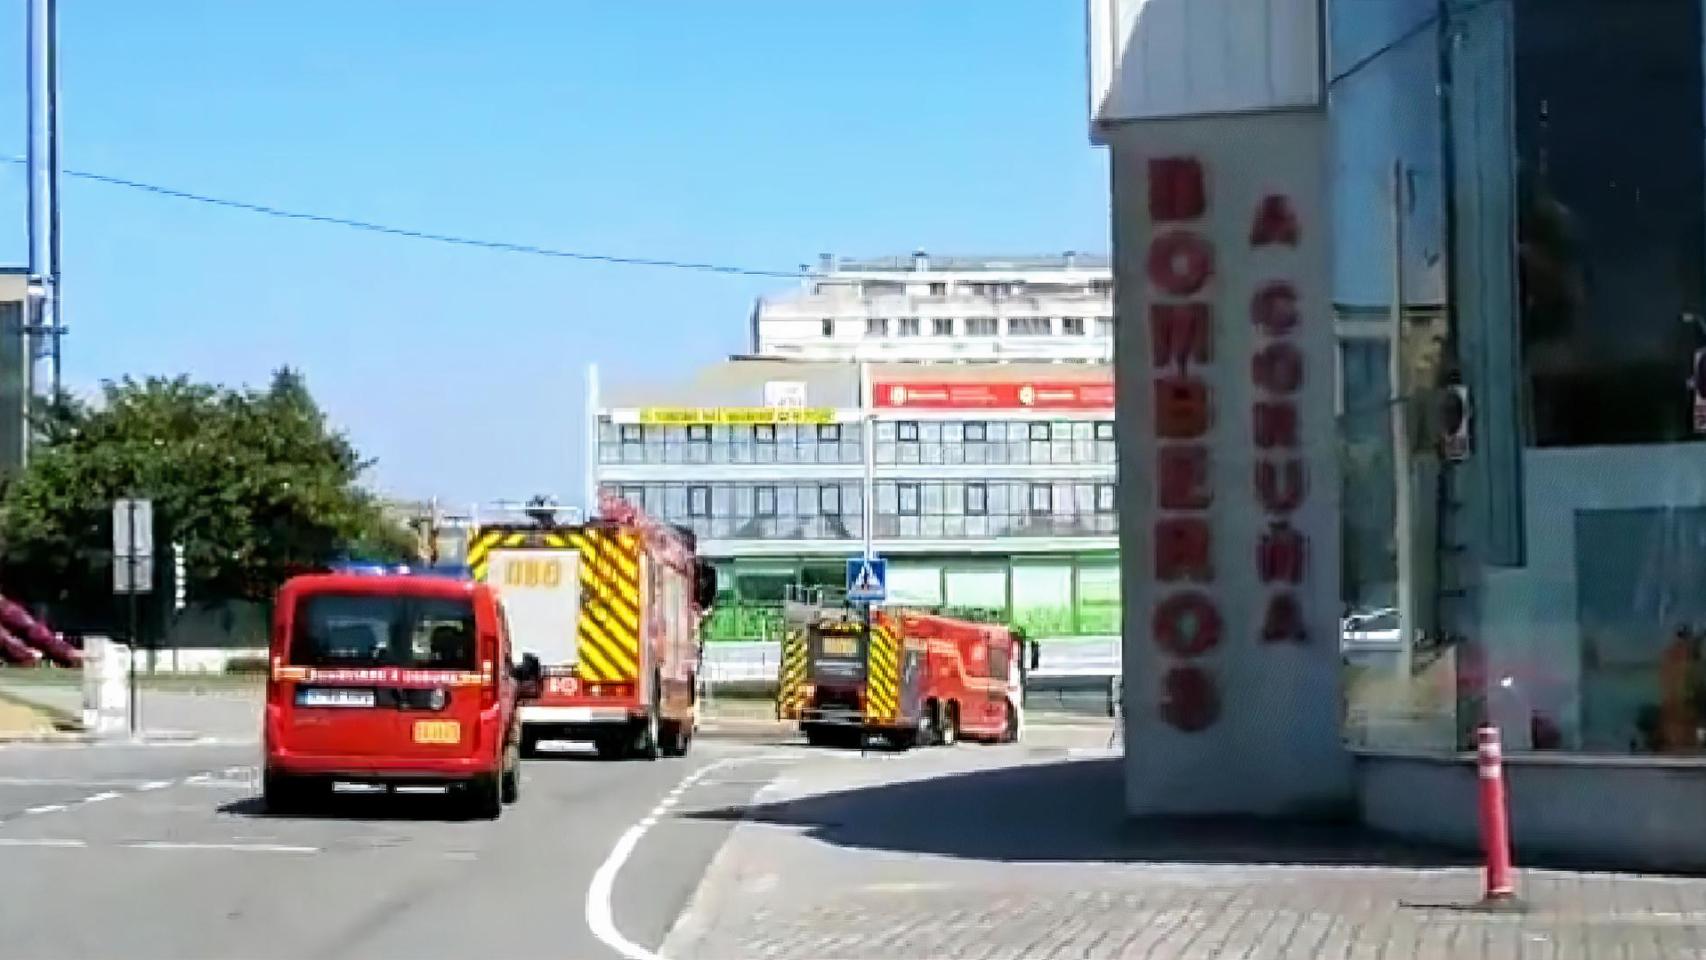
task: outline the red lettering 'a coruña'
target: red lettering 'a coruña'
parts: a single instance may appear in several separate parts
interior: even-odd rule
[[[1255,545],[1256,574],[1266,590],[1260,636],[1265,643],[1300,643],[1308,640],[1298,591],[1308,577],[1306,537],[1289,522],[1307,498],[1307,478],[1302,452],[1297,401],[1306,379],[1304,357],[1295,340],[1304,318],[1304,306],[1294,283],[1282,277],[1261,281],[1251,300],[1250,317],[1256,344],[1251,364],[1254,398],[1252,412],[1254,459],[1253,495],[1265,522]],[[1255,210],[1250,233],[1251,248],[1280,247],[1296,250],[1301,238],[1301,227],[1291,200],[1282,193],[1264,196]]]

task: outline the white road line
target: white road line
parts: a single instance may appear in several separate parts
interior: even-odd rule
[[[28,777],[0,777],[0,786],[50,786],[79,788],[134,787],[139,781],[129,780],[76,779],[43,777],[38,778]]]
[[[153,791],[163,789],[172,785],[172,781],[150,781],[139,785],[136,789],[139,791]]]
[[[42,838],[0,838],[0,847],[38,847],[61,848],[87,848],[87,841],[75,839]]]
[[[115,791],[107,791],[83,798],[80,802],[84,804],[90,804],[97,803],[119,798],[121,794]]]
[[[644,817],[621,834],[610,853],[595,873],[589,885],[585,901],[585,918],[590,929],[600,941],[627,960],[665,960],[662,956],[627,939],[616,926],[613,919],[612,898],[616,878],[644,834],[667,814],[668,805],[713,771],[743,763],[766,762],[787,762],[793,758],[768,756],[724,758],[703,766],[686,776]]]
[[[257,843],[200,843],[190,842],[144,841],[125,845],[133,849],[179,851],[209,851],[308,854],[320,853],[320,847]]]
[[[46,804],[28,808],[23,811],[24,814],[31,815],[50,813],[62,811],[68,808],[65,804]]]

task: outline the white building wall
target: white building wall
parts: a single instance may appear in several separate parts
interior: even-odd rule
[[[1322,0],[1089,0],[1089,113],[1094,124],[1173,117],[1315,107],[1322,101],[1321,52]]]
[[[758,304],[754,320],[754,354],[816,360],[931,361],[1045,360],[1069,362],[1107,362],[1111,357],[1112,271],[1096,259],[1067,254],[1060,257],[936,261],[922,253],[906,261],[836,263],[831,257],[799,292],[764,297]],[[1013,333],[1009,320],[1047,320],[1048,334]],[[993,335],[974,335],[967,320],[996,320]],[[1079,322],[1082,332],[1067,333],[1066,318]],[[937,320],[949,320],[951,329],[937,334]],[[917,322],[916,333],[902,329],[902,320]],[[883,330],[872,330],[870,321],[882,321]]]

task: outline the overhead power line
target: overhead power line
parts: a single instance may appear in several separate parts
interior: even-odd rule
[[[277,218],[317,223],[385,235],[499,252],[604,264],[661,268],[731,275],[794,279],[804,275],[798,270],[772,270],[706,262],[683,261],[665,258],[635,257],[558,249],[531,244],[480,238],[406,228],[334,215],[287,209],[258,203],[221,197],[90,171],[67,169],[62,171],[65,176],[149,193],[173,199],[226,208]],[[26,161],[19,157],[3,157],[6,162],[22,165]]]

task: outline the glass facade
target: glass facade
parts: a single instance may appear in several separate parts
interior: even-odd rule
[[[874,535],[879,539],[969,540],[1116,536],[1113,421],[1109,420],[933,420],[874,422],[874,458],[880,473],[874,484]],[[668,479],[607,479],[601,487],[631,500],[653,515],[690,527],[701,537],[717,540],[854,540],[863,538],[864,484],[844,470],[816,477],[806,466],[863,467],[862,423],[665,426],[614,423],[607,419],[600,424],[599,455],[607,477],[624,475],[623,467],[686,466]],[[961,479],[931,475],[930,466],[985,466],[1006,468]],[[733,475],[725,468],[695,479],[691,466],[752,466]],[[763,471],[765,464],[791,465],[787,471]],[[1060,466],[1084,468],[1061,475]]]
[[[1341,175],[1332,184],[1341,219],[1366,221],[1335,255],[1341,412],[1347,738],[1363,746],[1463,750],[1482,719],[1499,723],[1508,750],[1686,754],[1706,751],[1706,443],[1706,185],[1706,105],[1700,0],[1517,0],[1494,4],[1451,4],[1445,31],[1405,31],[1436,5],[1405,2],[1333,6],[1334,54],[1346,65],[1395,40],[1397,45],[1335,81],[1330,108]],[[1405,285],[1404,323],[1396,339],[1380,292],[1393,290],[1389,239],[1394,208],[1409,250],[1448,250],[1453,306],[1436,320],[1426,287]],[[1395,157],[1417,174],[1395,203],[1371,186]],[[1469,399],[1468,431],[1449,428],[1446,402],[1459,388]],[[1455,178],[1441,191],[1426,186],[1441,168]],[[1444,123],[1437,152],[1428,125]],[[1385,203],[1386,219],[1358,213]],[[1442,60],[1434,37],[1453,38]]]
[[[1104,552],[1065,556],[1007,557],[929,556],[891,558],[888,587],[895,602],[938,608],[950,613],[1019,625],[1036,638],[1101,637],[1111,641],[1118,635],[1120,615],[1118,556]],[[840,585],[843,571],[838,562],[799,557],[721,561],[718,568],[721,596],[708,621],[705,635],[712,640],[774,640],[780,636],[780,604],[788,584]]]
[[[616,424],[606,419],[599,427],[599,463],[604,464],[862,464],[862,424],[785,424],[677,426],[667,425]]]
[[[875,424],[875,458],[878,465],[903,464],[939,465],[984,464],[1039,465],[1082,464],[1112,465],[1116,462],[1113,421],[1067,420],[1046,421],[1030,420],[930,420],[922,421],[881,421]]]

